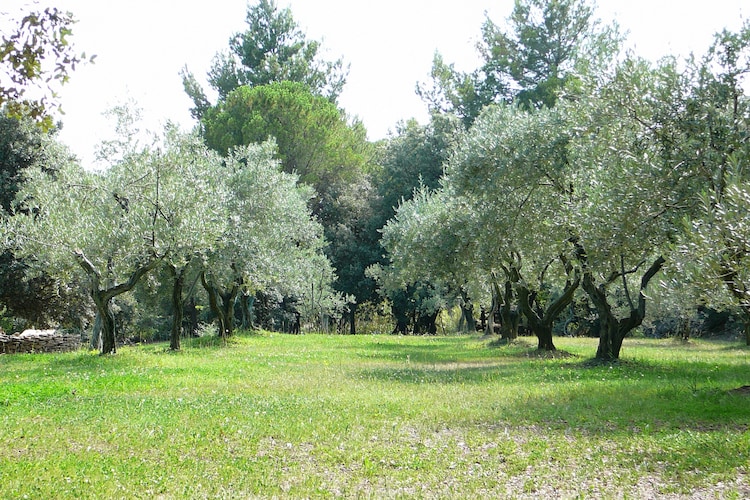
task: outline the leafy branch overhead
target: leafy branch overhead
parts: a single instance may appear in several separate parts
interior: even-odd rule
[[[84,62],[93,62],[95,56],[87,58],[85,53],[78,54],[69,41],[75,20],[71,12],[63,12],[56,8],[48,8],[40,12],[31,12],[22,18],[13,32],[3,33],[0,45],[0,106],[6,106],[12,116],[28,115],[41,123],[43,127],[50,128],[53,122],[49,112],[58,106],[53,100],[56,95],[55,86],[65,84],[69,79],[70,72],[76,69],[77,65]]]

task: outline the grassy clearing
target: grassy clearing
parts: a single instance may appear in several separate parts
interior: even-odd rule
[[[351,497],[628,497],[681,496],[736,498],[750,497],[750,397],[731,394],[730,390],[750,383],[750,349],[731,343],[626,340],[623,362],[610,366],[593,366],[585,362],[595,351],[595,339],[556,339],[557,346],[571,355],[544,360],[532,355],[530,344],[493,347],[478,337],[294,336],[268,334],[240,336],[225,347],[201,340],[186,345],[183,353],[167,353],[163,344],[121,349],[115,357],[102,358],[92,353],[0,356],[0,498],[120,498]]]

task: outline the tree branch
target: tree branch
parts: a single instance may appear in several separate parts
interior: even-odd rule
[[[86,273],[88,275],[94,280],[93,286],[98,289],[101,278],[101,273],[96,267],[84,254],[81,249],[77,249],[72,252],[76,260]]]
[[[161,260],[161,258],[152,258],[144,265],[140,266],[136,264],[137,267],[126,282],[116,285],[105,290],[103,294],[106,300],[108,300],[116,296],[129,291],[133,288],[144,275],[156,267]]]
[[[631,310],[634,309],[634,304],[630,295],[628,287],[624,264],[624,256],[621,252],[620,257],[622,278],[625,295]]]

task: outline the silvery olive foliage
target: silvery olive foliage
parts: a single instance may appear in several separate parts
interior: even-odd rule
[[[747,223],[750,212],[750,177],[748,166],[750,159],[750,101],[746,95],[747,75],[750,71],[750,22],[736,32],[724,31],[716,35],[712,45],[703,57],[691,60],[687,71],[690,87],[683,100],[683,112],[675,127],[681,135],[679,152],[683,162],[690,170],[694,205],[683,221],[683,231],[676,248],[672,277],[686,279],[694,285],[694,294],[702,304],[718,308],[730,306],[739,310],[743,319],[746,341],[750,346],[750,276],[747,257],[750,253],[750,228]]]
[[[296,177],[280,171],[273,142],[239,148],[226,160],[205,146],[199,137],[168,124],[162,136],[151,138],[146,146],[140,146],[143,136],[135,132],[136,116],[126,107],[118,108],[118,139],[103,144],[102,153],[113,162],[101,171],[85,171],[71,156],[64,156],[53,172],[37,166],[25,170],[25,182],[17,197],[13,216],[8,218],[4,227],[7,242],[19,256],[34,256],[34,265],[66,281],[83,273],[104,324],[103,352],[108,353],[116,349],[111,299],[132,289],[145,274],[164,263],[181,270],[191,262],[199,264],[208,281],[218,286],[236,286],[238,291],[280,286],[291,292],[305,293],[312,281],[324,289],[334,273],[321,251],[323,243],[321,226],[313,220],[307,207],[310,190],[296,185]]]

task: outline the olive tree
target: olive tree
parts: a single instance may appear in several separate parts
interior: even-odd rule
[[[671,127],[681,89],[682,79],[674,61],[664,61],[655,66],[640,59],[626,59],[611,76],[606,75],[586,98],[565,106],[577,127],[569,148],[570,162],[576,165],[571,182],[574,207],[571,223],[571,240],[577,249],[575,254],[582,271],[581,285],[598,314],[600,325],[597,358],[604,360],[618,359],[625,337],[642,323],[645,317],[648,285],[665,264],[668,250],[678,233],[676,221],[685,213],[691,193],[684,181],[686,174],[685,165],[675,158],[672,147],[674,139]]]
[[[128,157],[104,172],[91,172],[84,170],[72,160],[60,165],[53,176],[40,168],[32,168],[26,171],[26,181],[20,193],[14,214],[8,221],[8,229],[15,255],[33,257],[33,268],[44,270],[62,280],[71,280],[77,271],[83,271],[87,278],[90,293],[102,322],[102,353],[107,354],[116,352],[115,321],[111,305],[114,298],[131,290],[144,275],[158,265],[167,252],[162,239],[163,219],[159,213],[158,199],[152,199],[150,185],[154,182],[155,174],[144,167],[140,154]]]
[[[473,326],[474,322],[469,281],[473,268],[471,261],[473,240],[463,233],[468,227],[462,217],[469,214],[461,209],[460,201],[446,194],[444,190],[430,192],[425,186],[421,186],[411,199],[401,202],[394,217],[382,228],[382,244],[387,252],[388,264],[380,268],[374,267],[370,272],[378,278],[381,288],[393,301],[397,324],[397,329],[403,333],[408,327],[408,316],[396,307],[402,294],[409,295],[420,316],[433,317],[453,299],[458,299],[461,305],[465,323]]]
[[[475,295],[484,288],[491,291],[490,330],[495,312],[500,312],[503,336],[512,340],[517,336],[520,314],[527,316],[527,322],[539,339],[539,348],[553,350],[552,326],[557,316],[571,301],[579,282],[568,254],[573,249],[568,242],[569,185],[565,180],[568,168],[565,151],[568,139],[564,120],[559,113],[549,110],[527,112],[515,106],[500,105],[488,107],[461,140],[446,166],[446,174],[438,191],[432,194],[421,192],[411,200],[401,204],[395,217],[384,229],[384,245],[388,250],[396,276],[414,281],[419,278],[445,284],[454,290],[475,290]],[[543,298],[540,291],[555,274],[564,276],[561,293]],[[555,261],[560,261],[563,265],[550,268]]]
[[[516,334],[519,313],[525,316],[529,327],[539,339],[539,349],[554,350],[552,327],[557,317],[571,301],[580,281],[571,262],[569,237],[570,197],[570,166],[567,153],[570,132],[566,117],[555,109],[525,111],[515,106],[499,105],[486,108],[460,144],[447,167],[446,183],[466,201],[468,211],[475,214],[473,232],[478,240],[475,260],[491,284],[494,308],[500,310],[504,335],[513,338]],[[554,284],[561,288],[558,293],[543,293]]]
[[[333,276],[329,262],[322,253],[324,243],[321,226],[312,216],[307,204],[312,192],[309,187],[297,185],[297,175],[283,173],[275,157],[276,147],[274,141],[238,147],[226,158],[221,178],[226,186],[227,223],[215,246],[206,256],[205,268],[201,280],[208,294],[210,307],[217,317],[220,336],[231,336],[234,330],[234,306],[239,293],[243,291],[253,292],[276,287],[289,294],[311,297],[307,292],[313,283],[328,285]]]
[[[118,119],[117,138],[102,144],[100,155],[113,163],[99,172],[83,170],[71,157],[63,157],[64,162],[51,165],[35,165],[23,171],[25,179],[6,227],[14,250],[18,255],[31,257],[32,266],[67,282],[80,270],[86,276],[102,327],[102,353],[114,353],[116,349],[115,321],[111,306],[114,298],[133,289],[142,277],[164,261],[175,275],[175,325],[173,329],[172,348],[179,348],[180,313],[182,309],[180,279],[190,259],[209,251],[221,232],[226,219],[215,176],[222,164],[218,155],[206,147],[197,135],[181,133],[174,125],[167,125],[163,137],[144,147],[139,145],[136,130],[138,113],[123,106],[113,110]]]
[[[453,204],[473,215],[464,219],[472,229],[462,233],[475,243],[468,260],[489,279],[508,335],[512,338],[515,319],[509,301],[525,316],[542,349],[554,349],[551,332],[553,323],[581,286],[600,316],[598,358],[618,358],[623,338],[644,321],[647,286],[666,261],[662,255],[678,233],[675,222],[687,209],[690,192],[684,181],[685,172],[670,148],[674,135],[667,126],[674,117],[674,103],[681,90],[681,80],[673,62],[653,67],[641,60],[628,60],[612,74],[601,75],[579,90],[579,99],[558,104],[555,108],[526,111],[505,105],[487,107],[458,145],[446,167],[443,188]],[[419,234],[439,234],[439,221],[407,206],[403,220],[395,219],[399,225],[412,225]],[[412,262],[430,257],[424,240]]]
[[[702,58],[690,60],[679,120],[675,121],[675,155],[689,173],[689,184],[693,193],[690,213],[685,217],[682,236],[675,268],[687,276],[698,291],[699,299],[709,305],[738,307],[742,313],[746,341],[750,346],[750,277],[746,260],[750,254],[750,234],[746,219],[750,211],[750,191],[747,165],[750,160],[750,145],[747,140],[750,129],[750,101],[745,91],[746,76],[750,70],[750,23],[746,23],[737,33],[724,31],[716,35],[713,43]]]
[[[170,338],[170,349],[179,350],[185,299],[183,294],[189,270],[196,267],[215,247],[227,224],[226,187],[220,180],[223,169],[223,160],[217,153],[208,148],[197,134],[180,132],[175,126],[167,125],[161,146],[151,148],[148,162],[154,166],[157,179],[155,196],[159,201],[159,216],[164,218],[167,224],[164,236],[164,245],[169,250],[165,254],[164,264],[172,280],[171,302],[173,314]]]

